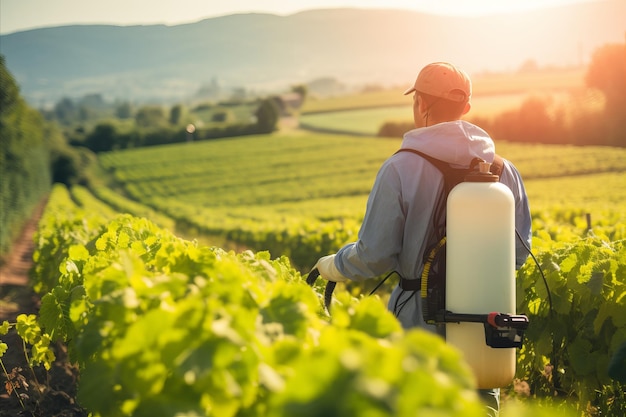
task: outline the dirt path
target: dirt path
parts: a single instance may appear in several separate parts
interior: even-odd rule
[[[9,393],[7,387],[11,386],[7,381],[5,371],[0,368],[0,417],[33,416],[84,417],[88,414],[75,403],[78,370],[67,361],[66,348],[61,344],[56,344],[55,349],[57,360],[49,371],[39,366],[31,368],[28,364],[21,340],[12,328],[8,334],[0,337],[2,341],[8,345],[8,350],[0,359],[17,390]],[[29,272],[33,264],[34,238],[38,222],[45,207],[46,201],[42,201],[23,230],[19,239],[0,267],[0,322],[7,321],[13,324],[19,314],[36,314],[39,307],[39,299],[30,286]]]
[[[16,316],[21,313],[29,313],[34,312],[37,302],[35,295],[30,289],[29,282],[29,271],[33,264],[32,256],[34,249],[34,243],[33,239],[35,234],[38,222],[45,207],[46,202],[44,200],[35,210],[31,218],[24,227],[19,238],[13,247],[11,253],[5,258],[0,266],[0,321],[6,320],[14,321]]]

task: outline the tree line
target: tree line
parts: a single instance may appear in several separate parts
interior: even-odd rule
[[[160,145],[190,141],[197,141],[238,136],[270,133],[276,130],[279,117],[278,106],[272,98],[266,98],[258,101],[252,120],[248,122],[230,122],[228,112],[218,112],[214,114],[215,125],[204,127],[180,123],[180,114],[183,110],[179,104],[171,108],[169,122],[163,122],[164,118],[162,108],[157,106],[145,107],[139,110],[135,117],[135,126],[130,129],[121,127],[116,121],[106,121],[100,122],[91,130],[76,129],[67,133],[69,144],[76,147],[84,147],[96,153],[130,148]]]
[[[20,95],[19,88],[13,77],[6,68],[4,57],[0,56],[0,178],[0,200],[1,204],[0,217],[0,258],[7,254],[14,240],[20,232],[26,220],[48,192],[55,177],[54,167],[62,157],[69,155],[68,148],[59,130],[47,123],[39,112],[29,107]]]
[[[97,107],[84,105],[85,97],[76,101],[65,98],[56,103],[53,109],[42,113],[51,121],[58,123],[63,129],[69,145],[76,147],[84,147],[96,153],[115,150],[183,142],[193,140],[204,140],[237,136],[269,133],[276,130],[281,111],[279,97],[257,98],[246,101],[242,100],[225,101],[216,104],[204,103],[189,109],[179,103],[168,108],[160,105],[144,105],[135,110],[128,102],[116,103],[114,110],[101,106],[99,113]],[[210,119],[197,125],[192,124],[193,119],[201,117],[189,113],[205,112],[213,108]],[[251,113],[243,120],[237,120],[231,108],[243,107]],[[91,115],[92,119],[85,116]]]

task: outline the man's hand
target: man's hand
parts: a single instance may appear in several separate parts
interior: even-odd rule
[[[334,262],[335,254],[325,256],[319,259],[314,268],[317,268],[319,272],[321,277],[329,281],[338,282],[348,281],[349,279],[341,274],[336,267]]]

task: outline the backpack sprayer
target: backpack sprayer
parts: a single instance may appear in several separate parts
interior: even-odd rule
[[[478,388],[488,388],[503,387],[511,383],[515,375],[516,361],[516,348],[521,347],[524,331],[528,325],[528,317],[509,313],[516,311],[515,288],[515,204],[513,194],[507,186],[499,182],[499,177],[489,172],[490,164],[481,162],[477,173],[467,175],[464,181],[455,186],[448,196],[447,205],[446,227],[447,231],[445,300],[445,311],[436,315],[445,325],[446,341],[463,352],[465,359],[476,375]]]
[[[492,388],[508,386],[514,378],[516,363],[516,349],[522,346],[524,333],[529,323],[527,316],[509,313],[515,311],[515,204],[511,189],[498,181],[500,176],[490,173],[490,163],[478,162],[479,171],[471,173],[447,186],[446,221],[447,234],[437,250],[445,246],[445,282],[429,282],[428,277],[422,277],[421,286],[426,321],[444,328],[446,341],[460,350],[476,377],[478,388]],[[329,313],[333,293],[336,283],[329,280],[325,289],[324,304]],[[447,180],[450,168],[442,168],[442,162],[419,153],[441,170]],[[313,268],[306,280],[311,287],[319,276],[319,270]],[[426,298],[434,296],[434,304]],[[429,269],[433,265],[424,265]]]

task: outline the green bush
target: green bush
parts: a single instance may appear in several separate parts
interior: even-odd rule
[[[51,184],[49,143],[54,132],[48,129],[42,116],[35,110],[29,107],[19,94],[19,88],[12,76],[6,68],[4,58],[0,55],[0,179],[0,255],[4,256],[10,249],[13,242],[30,216],[33,210],[49,190]]]

